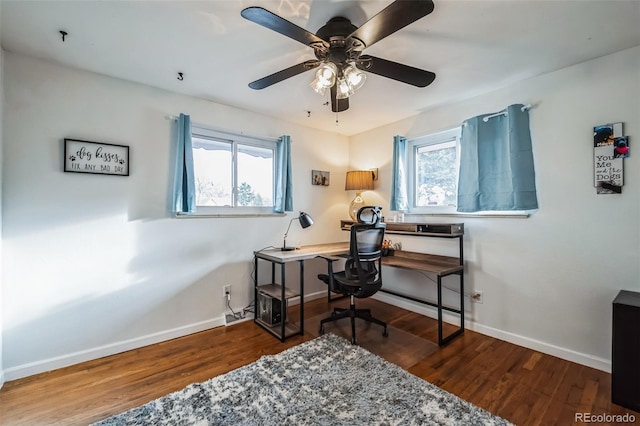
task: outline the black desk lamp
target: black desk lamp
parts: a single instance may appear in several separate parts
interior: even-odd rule
[[[301,211],[298,217],[294,217],[290,222],[286,232],[285,231],[283,245],[281,248],[282,251],[290,251],[295,250],[295,247],[286,247],[286,239],[291,226],[294,220],[299,220],[300,224],[303,229],[308,227],[312,225],[313,221],[309,214]]]

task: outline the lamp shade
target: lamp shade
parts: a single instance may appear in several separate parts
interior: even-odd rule
[[[313,221],[310,215],[304,212],[300,212],[299,220],[302,228],[306,228],[312,225]]]
[[[284,235],[283,244],[281,248],[282,251],[290,251],[295,250],[295,247],[287,246],[286,241],[291,225],[294,221],[298,220],[302,228],[307,228],[313,224],[313,220],[309,214],[301,211],[299,216],[295,217],[291,219],[288,227]]]
[[[343,74],[347,83],[352,91],[354,92],[360,88],[364,83],[367,77],[365,73],[361,71],[356,68],[355,64],[351,64],[343,70]]]
[[[346,177],[345,190],[357,190],[355,191],[369,190],[373,189],[373,171],[348,171]]]
[[[355,93],[364,83],[367,77],[365,73],[358,69],[355,62],[344,63],[340,62],[332,62],[337,59],[328,59],[321,63],[316,71],[314,80],[310,83],[310,87],[319,94],[324,95],[326,90],[335,86],[336,91],[335,95],[336,99],[347,99]]]
[[[365,201],[361,195],[361,191],[373,189],[373,172],[369,170],[364,171],[348,171],[346,177],[345,190],[356,190],[356,195],[349,206],[349,214],[353,221],[357,221],[357,213],[359,209],[365,205]]]
[[[337,66],[331,62],[326,62],[320,66],[316,72],[316,77],[310,85],[318,94],[324,95],[326,89],[332,87],[335,83],[338,72]]]
[[[336,87],[336,99],[345,99],[354,94],[355,92],[351,87],[348,82],[345,78],[340,78],[337,80]]]

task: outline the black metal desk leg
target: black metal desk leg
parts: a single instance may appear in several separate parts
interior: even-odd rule
[[[281,336],[280,341],[284,342],[286,337],[285,332],[285,327],[287,319],[286,304],[285,294],[286,286],[285,274],[286,264],[281,262],[281,297],[280,301],[281,305]]]
[[[304,335],[304,260],[299,260],[300,270],[300,324],[300,335]]]
[[[443,326],[442,321],[443,323],[442,312],[442,287],[441,276],[438,275],[437,280],[437,303],[438,325],[438,342],[439,346],[443,346]]]
[[[460,319],[461,323],[460,330],[461,328],[461,333],[464,332],[465,326],[464,324],[465,320],[464,315],[465,317],[464,300],[464,281],[463,274],[464,276],[464,271],[460,271],[460,313]]]
[[[254,323],[259,316],[258,290],[258,262],[259,258],[258,257],[254,255]],[[226,315],[225,313],[225,317],[226,319]]]

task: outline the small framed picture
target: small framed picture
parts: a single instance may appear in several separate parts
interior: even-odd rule
[[[312,185],[330,186],[330,172],[326,171],[312,170]]]
[[[64,138],[64,172],[99,174],[129,176],[129,146],[94,142]]]

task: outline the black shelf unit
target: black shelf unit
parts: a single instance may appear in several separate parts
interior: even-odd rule
[[[631,291],[621,290],[613,302],[612,359],[612,388],[611,392],[612,402],[621,406],[640,412],[640,293]]]
[[[298,261],[300,269],[300,279],[298,292],[286,287],[286,262],[280,262],[265,256],[261,256],[259,251],[254,254],[254,303],[255,313],[254,322],[283,342],[289,337],[304,334],[304,303],[300,304],[299,322],[297,324],[291,321],[288,315],[288,306],[290,298],[301,297],[304,293],[303,283],[304,271],[304,261]],[[268,298],[279,305],[280,318],[278,322],[269,321],[268,318],[272,316],[273,311],[265,312],[259,301],[264,301]],[[260,260],[271,263],[271,274],[270,281],[261,284],[259,280],[259,270],[258,266]],[[280,270],[279,283],[276,277],[276,270],[279,265]]]

